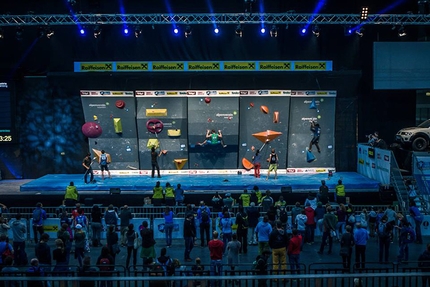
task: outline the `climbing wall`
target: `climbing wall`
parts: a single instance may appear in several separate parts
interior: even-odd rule
[[[95,155],[93,149],[100,151],[104,150],[111,155],[112,162],[108,168],[115,170],[137,169],[139,167],[138,162],[138,150],[136,120],[136,112],[134,92],[128,91],[81,91],[81,99],[83,107],[85,122],[82,127],[82,131],[88,138],[90,150],[93,156]],[[97,163],[93,163],[93,167],[96,171],[99,168]]]

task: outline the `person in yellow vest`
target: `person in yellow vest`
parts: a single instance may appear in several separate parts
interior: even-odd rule
[[[240,204],[244,207],[248,207],[250,204],[251,195],[248,193],[247,189],[244,189],[244,193],[240,195],[239,200],[243,204]]]
[[[254,192],[256,197],[257,197],[257,201],[256,205],[260,205],[262,201],[262,197],[263,197],[261,192],[258,187],[259,186],[254,186],[253,190],[253,194]]]
[[[338,180],[338,183],[335,188],[336,200],[339,205],[341,203],[346,204],[345,187],[342,182],[342,180]]]
[[[154,206],[160,206],[162,205],[163,197],[164,199],[163,193],[163,189],[160,185],[160,183],[161,182],[157,181],[155,186],[153,189],[153,191],[152,202]]]
[[[76,186],[75,186],[73,181],[71,182],[70,182],[69,186],[67,186],[63,204],[67,206],[75,206],[78,200],[78,196],[79,196]]]
[[[283,207],[287,205],[287,204],[282,195],[280,196],[279,197],[278,201],[275,202],[275,206],[279,206],[279,207],[283,206]]]
[[[174,190],[170,183],[168,182],[167,181],[165,188],[165,204],[168,206],[174,206],[175,204],[175,199]]]

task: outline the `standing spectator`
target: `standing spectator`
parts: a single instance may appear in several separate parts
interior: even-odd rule
[[[221,196],[217,190],[211,200],[213,209],[214,212],[218,212],[222,210],[223,204],[223,200]]]
[[[340,205],[339,203],[339,208],[336,212],[337,219],[336,230],[337,236],[337,240],[341,241],[340,240],[344,231],[346,225],[346,221],[347,213],[345,205],[342,202]]]
[[[73,181],[71,181],[69,185],[69,186],[66,187],[66,190],[64,198],[64,205],[67,206],[75,206],[78,200],[79,195],[76,186],[75,186]]]
[[[174,190],[170,183],[168,182],[167,181],[165,188],[165,205],[170,206],[174,206],[175,204],[175,195]]]
[[[264,250],[268,248],[269,248],[269,238],[271,231],[272,233],[272,228],[270,224],[269,225],[269,220],[267,215],[263,216],[263,221],[258,223],[255,229],[255,231],[256,237],[258,242],[259,254],[262,255]]]
[[[308,206],[307,204],[309,203],[309,205],[310,205],[312,209],[316,209],[317,205],[317,199],[314,193],[313,192],[309,192],[304,204],[305,207]]]
[[[321,180],[321,186],[319,188],[318,201],[325,205],[326,204],[329,202],[329,190],[327,185],[326,184],[325,180]]]
[[[13,255],[14,253],[14,251],[12,245],[7,242],[7,237],[4,235],[0,235],[0,254],[3,255],[4,251],[8,249],[10,250]],[[5,262],[3,262],[3,256],[0,256],[0,270],[2,269],[5,264]]]
[[[263,212],[265,212],[269,211],[270,207],[272,207],[274,205],[274,201],[272,197],[271,196],[271,192],[270,190],[266,190],[266,192],[265,196],[262,197],[261,205],[262,205]]]
[[[78,223],[75,227],[74,239],[75,241],[75,251],[74,256],[75,254],[75,259],[77,259],[80,267],[82,267],[82,262],[84,255],[85,250],[85,246],[87,238],[86,234],[83,229],[83,226],[79,224]]]
[[[227,193],[225,196],[224,200],[223,198],[224,207],[227,207],[228,209],[228,211],[229,209],[230,211],[234,204],[234,200],[231,196],[231,193]]]
[[[33,219],[32,223],[34,236],[34,243],[37,244],[38,242],[38,234],[41,235],[44,233],[43,222],[47,217],[46,211],[43,208],[43,207],[42,203],[38,202],[36,205],[36,207],[33,212],[32,219]]]
[[[137,270],[136,266],[137,262],[137,249],[134,248],[134,240],[139,237],[138,233],[134,230],[134,226],[133,224],[129,224],[127,234],[126,232],[127,244],[126,242],[127,248],[126,268],[127,269],[128,269],[130,263],[131,255],[133,255],[133,264],[134,270]]]
[[[308,202],[304,211],[307,218],[307,220],[305,223],[305,228],[306,232],[305,239],[306,241],[309,245],[314,243],[314,238],[316,226],[315,215],[315,211],[312,207],[309,202]]]
[[[101,239],[102,224],[101,221],[103,215],[98,205],[94,205],[92,208],[91,213],[91,220],[92,240],[92,246],[96,247],[98,246],[102,246]]]
[[[108,247],[104,246],[105,247],[102,247],[100,256],[97,259],[96,264],[100,271],[99,276],[102,277],[108,277],[112,275],[112,271],[115,269],[114,264],[115,260],[114,259],[110,253]],[[108,279],[100,282],[100,287],[111,287],[113,286],[113,282]]]
[[[163,188],[161,186],[160,181],[157,181],[156,184],[153,189],[153,193],[152,200],[153,206],[161,206],[164,198],[163,192]]]
[[[300,202],[296,202],[295,205],[295,207],[293,207],[291,213],[292,217],[291,221],[292,219],[293,228],[296,228],[297,230],[296,217],[296,216],[302,213],[302,208],[300,204]]]
[[[227,244],[228,257],[228,265],[229,265],[232,272],[230,273],[232,277],[233,276],[235,275],[234,271],[236,266],[239,264],[239,251],[241,248],[241,244],[237,239],[237,234],[233,234],[232,236],[232,240]],[[236,281],[237,284],[240,281]]]
[[[94,267],[91,267],[91,258],[90,256],[86,256],[83,261],[83,267],[78,269],[78,276],[81,277],[95,277],[99,275],[98,269]],[[96,285],[96,281],[79,281],[79,287],[95,287]]]
[[[35,256],[36,256],[38,260],[38,264],[42,265],[41,266],[49,268],[51,265],[52,260],[51,258],[51,254],[50,247],[48,244],[49,238],[50,238],[48,234],[44,232],[41,236],[40,242],[36,244],[35,249]]]
[[[175,200],[177,206],[181,206],[184,205],[184,191],[181,186],[181,184],[177,184],[177,188],[174,190]]]
[[[376,226],[377,220],[377,209],[373,207],[372,207],[368,217],[369,227],[370,237],[375,237]]]
[[[331,254],[332,252],[333,237],[331,235],[332,232],[336,230],[336,228],[337,220],[331,207],[327,207],[327,212],[324,216],[323,221],[323,233],[322,240],[318,254],[323,254],[324,248],[326,244],[327,239],[328,239],[329,245],[329,249],[328,254]]]
[[[427,244],[427,248],[426,249],[418,258],[418,267],[422,268],[421,269],[421,272],[426,273],[430,273],[430,244]],[[429,283],[430,285],[430,276],[421,276],[422,280],[422,287],[427,287],[427,283]]]
[[[164,270],[165,276],[170,276],[174,275],[174,271],[173,260],[167,254],[167,250],[166,248],[162,248],[160,251],[160,256],[156,259],[156,263],[161,265],[162,266]]]
[[[3,276],[18,276],[20,275],[15,274],[19,272],[19,269],[15,267],[12,266],[14,261],[12,257],[9,256],[5,258],[4,262],[4,266],[6,266],[1,269],[1,274],[2,272]],[[21,283],[18,281],[14,281],[8,280],[3,282],[6,283],[2,286],[7,287],[21,287]]]
[[[120,228],[121,240],[121,245],[124,246],[126,245],[127,241],[125,234],[128,230],[128,227],[130,223],[130,221],[133,217],[133,215],[131,211],[128,206],[129,205],[124,205],[119,216],[120,220],[120,224],[121,230]]]
[[[354,245],[354,238],[351,232],[352,230],[350,226],[347,226],[345,230],[347,231],[342,235],[340,242],[340,254],[342,258],[343,266],[343,267],[348,273],[350,270],[351,262],[352,248]]]
[[[143,221],[142,226],[138,229],[140,229],[140,234],[142,238],[142,246],[140,256],[143,260],[143,265],[147,267],[147,262],[150,262],[150,260],[155,260],[156,256],[155,250],[154,246],[156,242],[155,242],[153,230],[149,228],[148,223],[147,221]]]
[[[379,244],[379,263],[383,263],[384,262],[387,264],[389,262],[388,257],[389,259],[389,250],[391,243],[391,235],[393,227],[390,223],[387,222],[387,217],[383,216],[377,227],[377,232]],[[385,260],[383,261],[383,256]]]
[[[346,224],[347,226],[351,226],[351,229],[354,230],[355,224],[356,223],[355,212],[351,203],[350,202],[347,206],[346,213]]]
[[[355,258],[356,268],[365,268],[366,257],[365,255],[367,242],[369,238],[369,232],[364,228],[362,228],[361,223],[356,223],[356,228],[354,232],[355,254]]]
[[[421,225],[423,221],[423,217],[419,209],[416,205],[415,201],[411,201],[409,210],[410,214],[414,220],[415,226],[416,239],[416,243],[421,244],[423,243],[421,229]]]
[[[83,209],[79,208],[78,211],[78,216],[75,216],[73,225],[75,226],[79,224],[80,225],[81,225],[84,230],[87,230],[89,224],[88,218],[85,216],[84,211]]]
[[[233,223],[229,213],[227,210],[224,214],[224,215],[220,220],[219,224],[221,231],[222,229],[223,236],[223,240],[224,248],[223,252],[224,254],[227,246],[227,243],[231,241],[232,239],[232,227]]]
[[[244,210],[243,206],[239,205],[238,213],[237,213],[235,222],[237,225],[237,238],[241,245],[239,252],[239,253],[243,253],[246,254],[248,249],[248,228],[249,224],[248,215],[246,211]]]
[[[251,200],[251,195],[249,194],[247,189],[244,189],[243,193],[239,196],[239,205],[242,205],[245,209],[245,207],[249,207]]]
[[[76,217],[80,214],[79,212],[81,209],[81,204],[78,202],[77,204],[76,202],[75,209],[72,210],[72,221],[74,221]]]
[[[283,228],[281,221],[276,221],[275,227],[270,234],[269,239],[269,245],[272,250],[272,261],[274,274],[277,275],[282,274],[278,272],[279,268],[283,273],[286,269],[286,262],[287,248],[289,239],[288,236]]]
[[[194,239],[196,236],[196,229],[193,218],[195,216],[191,213],[187,213],[189,214],[186,214],[186,218],[184,221],[184,225],[183,234],[185,242],[184,260],[187,262],[192,262],[192,260],[190,256],[190,254],[194,246]]]
[[[262,192],[260,191],[258,186],[254,186],[253,189],[253,193],[251,195],[251,201],[256,203],[257,204],[255,205],[260,205],[262,201]],[[256,202],[254,201],[255,199],[253,199],[253,195],[255,195],[256,199]]]
[[[255,202],[251,202],[249,207],[248,207],[246,211],[248,215],[249,230],[250,232],[249,237],[250,241],[248,243],[251,245],[256,245],[257,243],[255,229],[259,221],[260,215],[259,209],[255,206]]]
[[[274,205],[277,207],[275,208],[285,207],[287,204],[287,202],[285,201],[283,196],[281,196],[283,195],[279,196],[278,201],[276,201]]]
[[[10,224],[9,226],[8,222],[7,218],[6,218],[2,216],[0,218],[0,235],[6,235],[4,236],[8,237],[8,232],[10,228]]]
[[[113,260],[112,264],[114,264],[116,259],[116,252],[119,242],[118,234],[116,232],[116,226],[114,225],[109,225],[108,230],[106,235],[107,239],[107,246],[111,255],[112,255],[113,259]]]
[[[268,263],[267,262],[271,254],[271,252],[269,249],[265,249],[262,253],[257,256],[255,262],[255,275],[263,276],[268,275],[268,271],[267,268]],[[258,287],[267,287],[267,279],[258,279]]]
[[[201,247],[205,247],[205,233],[206,235],[206,241],[208,244],[209,240],[209,233],[211,217],[210,216],[210,210],[205,204],[203,200],[202,202],[201,200],[199,209],[197,211],[197,219],[199,220],[200,228],[200,235]]]
[[[67,256],[63,242],[60,238],[55,240],[56,249],[53,250],[53,260],[56,261],[56,264],[53,270],[53,271],[58,272],[60,272],[59,276],[66,276],[66,274],[60,274],[69,271],[67,260]],[[64,286],[64,283],[60,285]]]
[[[394,212],[394,208],[391,204],[390,206],[388,206],[384,213],[384,214],[387,218],[387,222],[393,225],[394,227],[396,224],[396,219],[397,215],[395,211]]]
[[[317,208],[315,210],[315,219],[316,225],[319,230],[319,231],[322,235],[323,231],[323,218],[326,212],[326,208],[327,207],[323,206],[322,202],[318,202],[317,204]]]
[[[105,220],[105,223],[107,226],[112,225],[116,226],[118,222],[119,218],[116,211],[114,210],[114,206],[111,204],[110,204],[105,212],[104,216]]]
[[[66,224],[68,223],[63,223],[60,229],[57,233],[57,238],[61,240],[62,240],[64,248],[65,253],[66,255],[66,259],[67,265],[69,264],[70,254],[72,245],[70,232],[69,231],[69,226]]]
[[[404,262],[407,262],[409,258],[409,243],[413,242],[416,238],[414,230],[410,227],[410,223],[408,222],[406,218],[402,218],[401,221],[400,225],[396,228],[400,230],[399,233],[399,252],[395,264],[400,264]]]
[[[30,265],[31,265],[26,271],[26,275],[29,277],[44,277],[45,275],[43,266],[37,258],[33,258],[32,260],[31,258]],[[36,287],[42,287],[46,286],[45,281],[39,280],[35,281],[27,281],[27,286]],[[46,282],[46,283],[50,284],[47,282]]]
[[[13,234],[13,246],[15,258],[14,257],[15,263],[15,264],[19,266],[22,265],[27,265],[28,262],[26,253],[25,248],[25,244],[27,233],[27,227],[26,223],[21,221],[22,217],[21,213],[16,214],[16,220],[12,222],[11,227]]]
[[[291,274],[296,274],[296,271],[299,275],[300,273],[300,257],[302,241],[303,239],[297,229],[293,229],[292,232],[292,237],[289,242],[288,247],[288,252],[289,262],[291,270]]]
[[[338,183],[335,188],[336,199],[337,203],[341,203],[346,204],[346,198],[345,187],[342,182],[342,180],[338,180]]]
[[[166,206],[163,214],[165,223],[164,228],[165,236],[166,240],[166,244],[167,248],[170,248],[172,243],[172,236],[174,225],[173,221],[174,215],[173,211],[170,210],[170,207]]]
[[[213,239],[208,242],[208,246],[210,253],[210,257],[211,261],[210,266],[210,275],[213,276],[222,276],[223,266],[222,261],[223,255],[224,245],[222,241],[218,239],[218,232],[214,230],[213,235]],[[215,286],[221,287],[222,285],[220,280],[212,280],[211,283],[211,287],[217,287]]]
[[[302,209],[301,214],[297,215],[295,221],[297,228],[297,229],[299,233],[302,237],[302,243],[301,250],[302,252],[304,242],[305,240],[306,227],[307,217],[305,214],[305,210],[303,210]]]
[[[367,230],[368,224],[368,214],[367,209],[364,208],[360,214],[360,221],[362,228],[366,228]]]

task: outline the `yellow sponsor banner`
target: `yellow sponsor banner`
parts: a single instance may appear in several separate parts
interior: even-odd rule
[[[325,71],[327,68],[327,63],[324,61],[317,61],[315,62],[295,62],[294,65],[294,70],[299,71]]]
[[[324,92],[318,91],[315,93],[318,95],[328,95],[328,92]]]
[[[86,71],[90,72],[95,71],[99,71],[103,72],[108,71],[113,71],[113,63],[111,62],[106,62],[100,63],[102,62],[98,62],[94,63],[80,63],[80,67],[81,71]]]
[[[174,92],[170,91],[171,92],[167,91],[166,94],[169,95],[178,95],[178,92]]]
[[[251,71],[256,70],[256,62],[224,62],[224,70],[227,71]]]
[[[291,69],[291,62],[285,61],[287,62],[259,62],[259,70],[264,71],[272,70],[281,71],[290,71]]]
[[[274,95],[279,95],[283,93],[280,91],[269,91],[269,94]]]
[[[188,65],[188,70],[191,71],[219,71],[220,69],[220,63],[218,62],[189,62]]]
[[[148,71],[148,62],[118,62],[116,66],[116,70],[119,71]]]
[[[153,62],[152,66],[152,70],[155,71],[184,71],[184,62]]]
[[[59,229],[57,225],[45,225],[43,226],[44,232],[57,232]]]

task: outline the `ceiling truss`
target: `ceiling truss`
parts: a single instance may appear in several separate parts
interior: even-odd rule
[[[430,25],[430,15],[418,14],[391,14],[369,15],[367,20],[363,22],[360,21],[360,15],[356,14],[320,14],[316,15],[310,14],[282,13],[246,14],[247,13],[220,13],[216,14],[78,14],[74,15],[62,14],[56,14],[38,15],[34,14],[22,15],[0,15],[0,26],[37,26],[46,25],[55,26],[78,25],[141,25],[182,24],[192,25],[201,24],[258,24],[262,23],[269,24],[305,24],[334,25],[358,25],[361,23],[364,25]]]

